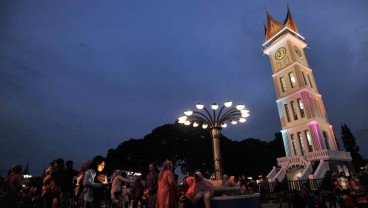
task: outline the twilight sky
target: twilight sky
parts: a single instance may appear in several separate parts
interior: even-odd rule
[[[131,138],[142,138],[156,127],[173,122],[186,110],[194,109],[196,103],[201,102],[208,105],[213,102],[222,103],[227,100],[247,105],[251,115],[246,123],[224,129],[223,134],[236,141],[252,137],[270,141],[281,128],[276,103],[276,93],[273,85],[271,68],[268,57],[261,52],[264,36],[263,25],[266,21],[265,9],[279,22],[283,22],[286,16],[288,2],[300,34],[305,37],[310,48],[305,51],[324,102],[329,120],[341,145],[340,134],[340,124],[347,123],[356,138],[363,156],[368,157],[368,113],[366,108],[368,104],[368,1],[362,0],[351,1],[335,0],[310,1],[282,0],[223,1],[188,0],[184,1],[162,0],[152,1],[138,0],[124,1],[120,0],[98,1],[77,0],[49,1],[27,1],[1,0],[0,7],[0,170],[3,176],[14,163],[26,164],[29,160],[31,173],[40,174],[45,166],[55,158],[74,159],[77,170],[81,161],[91,159],[97,154],[106,155],[108,150]]]

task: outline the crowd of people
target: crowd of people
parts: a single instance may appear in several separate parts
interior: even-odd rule
[[[22,175],[22,165],[14,165],[9,171],[7,176],[0,182],[0,207],[5,208],[30,208],[98,208],[102,207],[121,208],[188,208],[197,207],[210,208],[210,198],[214,192],[214,186],[209,179],[205,178],[199,170],[193,176],[185,176],[182,182],[178,184],[178,177],[173,171],[173,165],[171,161],[167,160],[162,165],[160,172],[154,164],[150,164],[144,178],[140,176],[128,179],[126,173],[118,169],[108,176],[105,171],[105,158],[101,156],[97,156],[91,161],[82,163],[78,171],[74,169],[73,161],[69,160],[64,163],[64,160],[60,158],[50,162],[42,177],[32,179],[28,182],[24,181]],[[231,180],[224,186],[232,186],[237,185],[234,178],[230,177]]]
[[[301,181],[292,181],[288,183],[285,190],[285,185],[284,185],[276,179],[271,185],[266,182],[262,185],[261,193],[264,192],[268,192],[272,189],[272,193],[276,194],[277,203],[283,208],[293,207],[308,208],[347,208],[354,208],[358,205],[364,205],[364,207],[368,207],[368,203],[365,188],[357,176],[353,173],[349,173],[348,178],[345,174],[345,171],[338,174],[334,173],[331,174],[331,178],[325,181],[326,183],[324,187],[314,188],[309,181],[304,181],[304,183],[300,184]],[[290,187],[294,187],[291,191]]]
[[[149,165],[147,174],[128,179],[127,174],[117,168],[109,177],[105,171],[105,157],[97,156],[91,161],[82,163],[79,171],[75,170],[73,161],[69,160],[64,163],[64,159],[57,159],[50,162],[42,177],[36,178],[28,182],[23,181],[21,165],[15,165],[11,167],[6,177],[0,180],[0,208],[7,208],[135,208],[210,208],[211,202],[210,198],[214,196],[214,177],[205,178],[199,170],[190,176],[185,176],[182,181],[178,184],[178,176],[174,174],[172,162],[168,160],[163,163],[160,172],[154,164]],[[347,178],[344,173],[331,175],[330,183],[327,198],[320,197],[320,193],[312,193],[319,190],[311,190],[309,185],[304,184],[292,191],[286,190],[278,180],[270,183],[260,175],[257,181],[242,175],[236,180],[234,176],[223,175],[221,187],[235,187],[240,190],[241,194],[247,194],[258,192],[263,196],[268,192],[272,192],[276,194],[280,207],[326,207],[325,199],[329,201],[329,207],[354,207],[353,195],[361,193],[365,194],[364,187],[353,173]]]

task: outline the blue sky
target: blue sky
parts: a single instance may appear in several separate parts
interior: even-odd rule
[[[208,105],[214,102],[221,103],[227,100],[247,105],[251,115],[246,123],[224,129],[223,134],[236,141],[252,137],[270,141],[281,128],[276,105],[276,95],[273,84],[271,67],[267,56],[260,51],[265,38],[263,25],[266,21],[265,9],[276,19],[282,23],[286,15],[288,2],[299,31],[309,45],[306,54],[324,102],[329,120],[340,143],[340,125],[345,122],[353,132],[364,156],[368,158],[368,114],[366,108],[368,104],[368,54],[366,50],[368,43],[368,2],[363,0],[351,1],[276,1],[272,0],[234,1],[200,1],[196,0],[180,1],[122,1],[118,0],[100,1],[73,0],[57,1],[24,1],[2,0],[0,6],[0,168],[3,176],[13,163],[26,164],[29,160],[31,172],[39,173],[52,160],[59,157],[74,160],[77,168],[82,160],[89,160],[97,154],[106,155],[108,150],[131,138],[142,138],[156,127],[175,121],[185,110],[194,108],[196,103],[201,102]]]

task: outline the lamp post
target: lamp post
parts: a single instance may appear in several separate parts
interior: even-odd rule
[[[192,125],[195,127],[202,126],[203,129],[209,129],[211,133],[213,153],[214,166],[215,170],[215,176],[216,180],[222,180],[222,175],[221,158],[219,138],[221,133],[222,129],[227,127],[227,122],[228,122],[234,125],[238,123],[238,122],[242,123],[246,121],[245,118],[249,116],[249,110],[245,109],[245,105],[240,105],[232,106],[232,101],[227,101],[223,105],[218,112],[219,105],[214,102],[211,106],[212,112],[206,108],[203,104],[197,104],[196,107],[199,111],[185,111],[183,116],[179,117],[178,122],[187,125]]]

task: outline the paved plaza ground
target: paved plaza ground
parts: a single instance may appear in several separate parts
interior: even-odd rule
[[[262,203],[261,206],[263,208],[278,208],[279,206],[279,204],[271,203]]]
[[[262,203],[261,206],[261,208],[279,208],[279,204],[271,203]],[[366,205],[357,206],[360,208],[360,207],[364,208],[368,208],[368,204],[364,204]],[[328,201],[327,203],[326,201],[326,206],[329,207]],[[337,208],[341,208],[338,206],[337,204]]]

